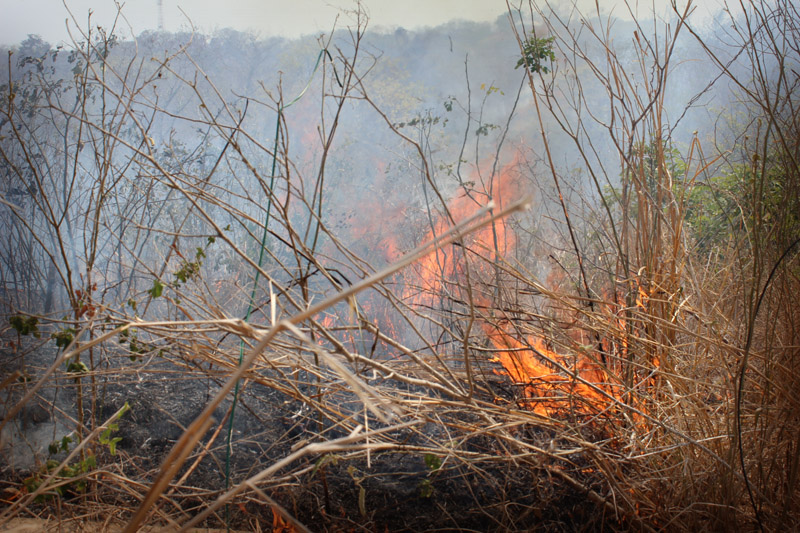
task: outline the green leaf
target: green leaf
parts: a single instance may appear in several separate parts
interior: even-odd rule
[[[541,63],[544,60],[555,61],[555,54],[552,48],[554,39],[553,37],[539,39],[531,36],[523,45],[523,57],[518,60],[515,69],[524,66],[534,73],[540,71],[544,73],[549,73],[549,68]]]
[[[420,492],[420,496],[423,498],[430,498],[433,493],[433,485],[429,479],[425,479],[421,481],[419,486]]]
[[[330,453],[325,455],[318,459],[312,471],[312,475],[316,474],[318,470],[325,467],[326,465],[331,464],[335,465],[338,464],[338,456],[334,454]]]
[[[36,337],[39,338],[38,323],[38,317],[33,316],[25,317],[22,315],[16,315],[9,318],[10,325],[16,330],[19,335],[27,335],[32,334]]]
[[[363,486],[359,486],[358,505],[360,513],[362,517],[366,516],[366,509],[365,500],[366,492]]]
[[[91,454],[89,455],[88,455],[83,463],[85,469],[84,472],[85,472],[96,467],[97,463],[95,455]]]
[[[23,480],[23,483],[26,489],[29,493],[35,492],[38,488],[41,483],[40,479],[36,476],[32,476]]]
[[[51,334],[51,338],[55,339],[57,347],[64,349],[69,346],[72,342],[74,338],[76,331],[74,328],[64,328],[58,332]]]
[[[433,454],[427,453],[424,457],[424,461],[426,465],[430,470],[434,471],[438,470],[441,466],[442,462],[440,458]]]
[[[68,373],[88,373],[89,369],[84,362],[73,362],[68,365],[67,370]]]
[[[110,455],[115,456],[116,454],[116,445],[123,439],[120,437],[116,437],[112,439],[108,442],[109,447]]]
[[[153,298],[157,298],[161,296],[163,291],[164,285],[157,279],[155,279],[153,285],[151,289],[147,291],[151,296]]]

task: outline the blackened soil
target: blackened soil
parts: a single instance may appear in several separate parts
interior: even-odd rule
[[[318,471],[313,479],[309,479],[306,497],[292,501],[285,495],[283,503],[308,525],[324,525],[325,531],[589,531],[600,529],[605,521],[597,508],[570,488],[547,476],[544,472],[505,465],[463,465],[448,467],[434,473],[427,469],[421,457],[391,453],[372,458],[372,468],[364,472],[353,464],[341,464],[328,468],[323,477]]]
[[[459,436],[448,429],[451,440],[460,444],[448,455],[429,457],[417,450],[419,437],[397,435],[399,441],[407,443],[408,449],[373,454],[369,457],[341,455],[303,458],[304,464],[291,466],[301,473],[266,491],[272,499],[312,531],[585,531],[617,528],[588,498],[535,464],[503,460],[503,450],[492,438]],[[120,437],[117,456],[99,450],[100,465],[145,485],[153,480],[178,438],[218,390],[220,384],[209,378],[193,378],[196,374],[162,359],[137,369],[133,362],[124,373],[112,372],[95,384],[95,412],[98,423],[105,421],[126,403],[132,408],[119,422],[114,437]],[[267,468],[322,431],[327,439],[342,435],[321,426],[301,404],[274,389],[249,382],[242,391],[234,419],[230,482],[234,484]],[[198,447],[209,451],[199,462],[191,455],[177,478],[192,468],[183,486],[170,497],[190,516],[212,502],[226,488],[226,437],[231,405],[228,399],[214,414],[215,422]],[[74,417],[77,393],[73,383],[62,380],[58,391],[45,391],[26,421],[30,427],[53,422],[59,409]],[[230,527],[240,530],[271,529],[273,522],[273,508],[246,497],[230,507]],[[133,509],[138,502],[131,495],[99,487],[93,496],[119,509]],[[2,463],[3,490],[13,490],[30,472]],[[42,350],[25,361],[32,373],[41,372],[55,357],[54,351]],[[496,454],[498,460],[464,461],[458,451]],[[73,504],[80,514],[80,494],[67,494],[59,505],[61,514]],[[89,386],[84,387],[84,420],[92,420]],[[38,504],[36,511],[44,516],[56,514],[53,501]],[[426,433],[439,439],[446,434],[440,426],[430,425]],[[205,524],[210,527],[224,527],[223,512]],[[3,399],[9,407],[14,401],[14,393]],[[39,461],[48,458],[47,450],[39,450]],[[59,460],[66,455],[62,452],[52,457]],[[534,439],[537,430],[529,430]],[[112,364],[128,364],[121,360]]]

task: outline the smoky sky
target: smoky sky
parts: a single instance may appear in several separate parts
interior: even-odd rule
[[[9,45],[20,42],[30,34],[35,34],[54,44],[80,39],[79,27],[86,27],[87,22],[107,28],[116,23],[122,33],[137,35],[143,31],[158,29],[160,22],[167,31],[184,31],[192,28],[206,33],[225,28],[251,32],[261,37],[277,36],[290,38],[327,32],[335,25],[345,26],[357,4],[352,0],[232,0],[224,3],[210,0],[179,1],[175,0],[140,0],[124,3],[121,17],[117,18],[116,2],[109,0],[35,0],[0,0],[0,43]],[[373,29],[417,29],[435,26],[455,20],[489,22],[507,14],[507,4],[501,0],[409,0],[402,2],[383,0],[363,0],[361,4],[367,12]],[[669,9],[669,0],[639,3],[620,0],[601,0],[598,4],[601,12],[625,19],[642,11],[664,13]],[[554,9],[567,10],[575,4],[582,12],[591,14],[597,9],[594,0],[557,0],[551,3]],[[703,16],[716,1],[708,1],[697,7],[698,15]]]

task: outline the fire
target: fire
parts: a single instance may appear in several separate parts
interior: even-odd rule
[[[496,352],[492,360],[500,364],[513,383],[521,387],[526,407],[543,416],[552,417],[569,413],[596,414],[611,407],[616,399],[610,378],[603,366],[593,357],[584,353],[572,356],[562,354],[548,347],[540,336],[519,333],[501,310],[494,308],[492,297],[479,289],[492,286],[493,268],[485,261],[471,261],[476,256],[495,261],[513,251],[516,243],[508,221],[501,221],[466,238],[463,247],[456,246],[433,253],[419,262],[410,275],[406,275],[403,295],[406,301],[419,308],[430,310],[438,309],[439,299],[450,298],[464,300],[459,291],[465,281],[465,262],[469,260],[473,302],[477,308],[484,309],[492,319],[486,318],[478,322]],[[488,186],[496,203],[500,204],[519,195],[518,187],[513,178],[518,162],[516,158],[513,162],[502,169]],[[447,207],[453,219],[458,220],[470,215],[480,206],[476,196],[464,194],[453,200]],[[445,216],[433,221],[433,229],[425,237],[429,239],[444,232],[451,223]]]
[[[454,244],[450,247],[437,250],[421,260],[409,269],[410,275],[405,275],[404,299],[420,308],[436,309],[440,297],[449,295],[453,297],[459,282],[465,278],[464,257],[470,255],[477,255],[496,259],[512,251],[515,245],[515,238],[506,220],[501,220],[474,233],[465,238],[462,244]],[[468,218],[491,198],[498,207],[502,207],[507,201],[516,199],[520,195],[513,173],[518,164],[518,156],[513,162],[507,165],[491,180],[485,184],[484,191],[480,193],[473,189],[466,190],[448,204],[448,211],[453,220],[445,216],[436,217],[431,224],[433,228],[426,233],[424,240],[430,240],[446,232],[453,222]],[[478,270],[472,276],[486,274]]]
[[[271,509],[273,516],[272,533],[296,533],[297,530],[291,522],[285,519],[283,514],[278,509],[276,506],[272,506]]]
[[[521,385],[527,406],[538,414],[549,417],[570,413],[594,414],[609,407],[614,398],[607,374],[599,364],[585,357],[575,357],[571,363],[567,357],[548,348],[542,339],[533,335],[528,336],[525,343],[518,340],[505,329],[485,323],[484,328],[492,344],[498,351],[493,361],[499,362],[514,383]]]

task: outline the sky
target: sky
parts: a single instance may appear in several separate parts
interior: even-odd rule
[[[292,37],[328,32],[342,9],[351,9],[357,4],[351,0],[162,0],[164,29],[171,31],[189,28],[190,22],[204,33],[227,27],[251,31],[263,37],[274,36]],[[505,2],[500,0],[363,0],[370,15],[370,26],[403,27],[410,29],[422,26],[433,26],[458,18],[476,21],[493,21],[505,11]],[[53,44],[70,39],[66,29],[66,19],[71,18],[62,0],[0,0],[0,42],[7,44],[19,43],[30,34],[37,34]],[[147,29],[157,29],[159,20],[158,0],[127,0],[122,11],[128,23],[121,26],[136,35]],[[93,25],[110,26],[116,13],[115,1],[111,0],[67,0],[67,5],[74,16],[85,26],[88,10],[93,9]],[[70,26],[74,29],[74,22],[70,20]]]
[[[226,27],[253,32],[260,37],[279,36],[293,38],[302,35],[328,33],[342,9],[353,9],[356,4],[355,0],[161,0],[164,29],[171,32],[189,28],[190,24],[206,34]],[[63,0],[0,0],[0,44],[16,44],[25,39],[28,34],[36,34],[53,45],[72,42],[66,27],[71,27],[75,40],[80,40],[70,13],[85,27],[89,10],[93,11],[92,26],[110,27],[117,12],[115,0],[66,0],[69,12]],[[507,10],[505,0],[361,0],[370,15],[370,27],[414,29],[427,26],[435,26],[456,19],[484,22],[495,20]],[[159,0],[129,0],[122,5],[125,21],[121,22],[121,36],[137,35],[143,31],[157,29],[159,22]],[[615,15],[625,18],[628,13],[621,0],[599,0],[601,9],[612,10]],[[669,0],[642,0],[642,8],[650,10],[653,2],[663,10]],[[577,0],[579,5],[589,8],[594,6],[594,0]],[[555,4],[571,4],[573,0],[555,0]],[[340,20],[339,26],[346,25],[346,20]]]

